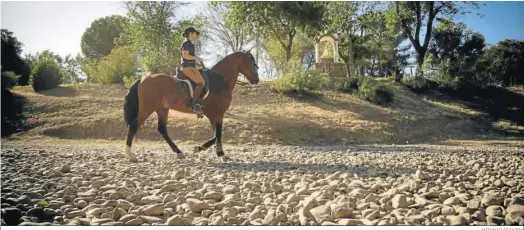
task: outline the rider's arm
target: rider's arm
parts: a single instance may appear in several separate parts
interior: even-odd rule
[[[190,55],[188,50],[183,50],[183,58],[187,60],[197,60],[198,58],[198,57]]]
[[[183,46],[183,52],[182,54],[184,59],[189,60],[198,60],[199,58],[195,56],[193,56],[189,54],[190,44],[188,43],[184,43]]]

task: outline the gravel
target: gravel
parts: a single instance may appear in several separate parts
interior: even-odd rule
[[[2,225],[103,225],[115,226],[168,225],[340,225],[348,226],[369,225],[414,225],[437,226],[464,225],[524,225],[524,151],[518,148],[494,146],[473,147],[417,145],[413,146],[329,146],[307,147],[283,146],[225,146],[232,161],[221,163],[212,150],[196,154],[187,154],[186,159],[179,159],[165,147],[134,147],[139,162],[131,163],[123,156],[123,148],[108,146],[26,145],[2,144],[1,195]],[[192,146],[179,146],[190,150]]]

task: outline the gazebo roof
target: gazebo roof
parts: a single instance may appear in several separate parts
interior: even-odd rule
[[[333,40],[334,41],[338,41],[338,37],[337,34],[331,34],[327,33],[316,37],[316,42],[318,43],[324,41],[329,41]]]

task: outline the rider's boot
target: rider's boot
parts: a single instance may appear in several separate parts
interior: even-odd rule
[[[202,106],[199,100],[201,94],[204,87],[204,85],[202,84],[198,84],[195,89],[193,96],[192,101],[190,105],[191,109],[198,115],[200,115],[203,113],[202,108]]]

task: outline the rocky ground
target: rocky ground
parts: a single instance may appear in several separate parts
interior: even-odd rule
[[[123,158],[122,147],[87,147],[56,145],[42,146],[2,144],[1,190],[2,225],[524,225],[524,154],[522,149],[505,147],[396,146],[302,147],[270,146],[225,146],[234,162],[220,163],[211,150],[197,154],[188,154],[187,159],[178,159],[163,146],[134,148],[140,162],[131,164]],[[181,146],[187,150],[191,146]]]

